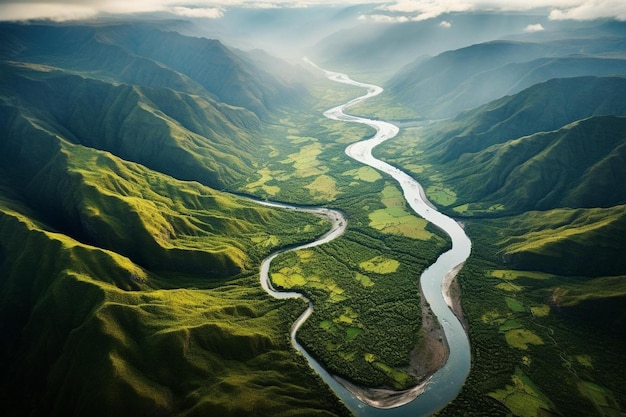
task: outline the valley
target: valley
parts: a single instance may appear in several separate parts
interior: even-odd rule
[[[219,6],[204,17],[175,14],[198,6],[172,7],[130,15],[105,14],[94,19],[0,21],[0,365],[0,404],[4,415],[340,416],[357,415],[521,416],[621,416],[626,408],[622,377],[626,369],[625,311],[626,283],[626,153],[626,27],[620,18],[558,19],[555,10],[451,11],[422,18],[395,5],[311,5],[307,10],[288,7]],[[348,73],[325,72],[301,59],[304,51],[318,66]]]

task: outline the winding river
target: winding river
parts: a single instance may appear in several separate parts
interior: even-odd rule
[[[406,173],[372,156],[372,148],[397,135],[400,129],[391,123],[344,114],[346,108],[378,95],[384,90],[379,86],[353,81],[345,74],[320,69],[330,80],[366,89],[366,94],[324,112],[324,116],[330,119],[367,125],[375,129],[376,133],[372,138],[352,144],[345,149],[347,156],[393,177],[401,187],[406,200],[414,212],[445,231],[452,240],[452,248],[441,255],[421,276],[420,281],[423,293],[443,328],[451,352],[446,364],[430,378],[424,389],[409,390],[393,404],[380,408],[368,405],[347,389],[322,367],[296,340],[296,332],[313,311],[313,304],[300,294],[293,292],[279,292],[272,288],[269,276],[270,264],[274,258],[284,252],[317,246],[339,237],[345,230],[348,222],[340,211],[323,208],[302,208],[276,203],[262,203],[271,206],[304,211],[328,217],[333,223],[332,229],[316,241],[274,253],[263,261],[260,274],[261,284],[268,293],[277,298],[302,298],[308,302],[308,307],[292,326],[291,337],[293,346],[306,357],[311,366],[344,402],[355,415],[364,417],[429,416],[442,408],[458,394],[469,372],[470,366],[470,348],[467,335],[462,325],[451,309],[450,282],[470,254],[471,242],[460,225],[453,219],[439,212],[428,200],[421,185]]]

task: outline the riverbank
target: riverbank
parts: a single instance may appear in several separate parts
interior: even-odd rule
[[[409,366],[405,371],[416,379],[417,385],[407,390],[394,390],[387,388],[369,388],[356,385],[336,375],[335,379],[356,396],[361,401],[370,406],[383,409],[398,407],[408,403],[423,393],[433,374],[444,366],[450,354],[450,350],[442,327],[426,301],[421,291],[420,305],[422,314],[422,327],[419,332],[420,338],[418,344],[411,353]],[[452,310],[462,324],[466,325],[460,302],[460,288],[455,278],[463,265],[459,265],[447,274],[444,280],[442,289],[445,295],[446,302],[450,305]]]

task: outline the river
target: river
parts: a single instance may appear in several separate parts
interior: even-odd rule
[[[330,80],[366,89],[366,94],[324,112],[324,116],[330,119],[368,125],[377,131],[372,138],[349,145],[345,151],[348,156],[358,161],[393,177],[401,187],[405,198],[412,210],[447,233],[452,241],[452,248],[441,255],[419,278],[422,291],[433,312],[443,327],[450,350],[450,354],[446,364],[431,377],[423,390],[413,390],[392,406],[385,408],[377,408],[364,403],[342,385],[319,364],[296,340],[296,332],[313,311],[313,304],[300,294],[293,292],[278,292],[272,288],[269,277],[269,268],[273,259],[281,253],[320,245],[340,236],[345,230],[348,223],[341,212],[324,208],[300,208],[274,203],[263,203],[272,206],[305,211],[328,217],[333,223],[332,229],[316,241],[274,253],[264,260],[261,267],[261,284],[268,293],[277,298],[302,298],[308,302],[308,307],[292,326],[291,337],[293,346],[306,357],[311,366],[344,402],[353,413],[360,417],[415,417],[428,416],[439,410],[456,397],[469,373],[471,356],[468,337],[462,325],[450,308],[449,283],[471,252],[471,242],[460,225],[453,219],[439,212],[428,200],[421,185],[409,175],[397,168],[373,157],[372,150],[379,144],[396,136],[399,131],[398,127],[388,122],[359,117],[343,113],[346,108],[378,95],[384,90],[380,86],[353,81],[345,74],[324,70],[307,61],[325,74]]]

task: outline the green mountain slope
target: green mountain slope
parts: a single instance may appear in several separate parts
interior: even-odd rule
[[[301,100],[303,91],[285,83],[237,56],[218,41],[184,36],[174,32],[163,32],[149,25],[56,26],[3,24],[0,31],[3,38],[8,40],[6,46],[0,49],[3,59],[23,61],[56,66],[61,62],[64,69],[83,72],[91,76],[142,86],[170,88],[179,91],[198,94],[209,94],[223,102],[236,106],[247,108],[261,117],[268,117],[269,113],[282,106],[296,104]]]
[[[445,163],[454,160],[465,154],[474,153],[485,149],[492,145],[535,133],[556,130],[567,124],[592,116],[609,115],[626,115],[626,104],[622,99],[626,89],[626,77],[576,77],[574,78],[554,79],[533,86],[515,95],[505,97],[470,111],[463,113],[454,119],[437,126],[429,136],[429,146],[436,158]]]
[[[493,250],[493,259],[499,259],[513,269],[530,270],[538,270],[564,276],[574,276],[597,277],[619,275],[626,273],[626,261],[622,255],[626,249],[626,241],[622,238],[626,229],[626,212],[624,204],[606,208],[571,209],[562,208],[545,211],[530,211],[519,216],[481,221],[481,227],[485,236],[491,236],[488,240],[478,239]]]
[[[304,305],[271,299],[258,284],[258,265],[271,251],[322,235],[329,223],[315,216],[266,207],[219,190],[240,182],[253,173],[263,123],[259,117],[275,117],[273,111],[285,103],[279,96],[285,91],[298,91],[255,72],[254,68],[215,42],[140,28],[122,28],[123,38],[114,39],[111,26],[19,25],[1,24],[0,56],[0,322],[1,402],[4,416],[128,415],[346,415],[347,411],[293,350],[288,337],[291,324]],[[221,77],[235,76],[218,91],[209,91],[201,76],[219,79],[206,64],[196,79],[129,48],[141,33],[177,50],[174,60],[192,57],[191,66],[204,59],[209,63],[232,58]],[[235,102],[234,97],[251,104],[246,108]],[[159,46],[146,40],[156,55]]]
[[[502,204],[506,210],[521,211],[533,209],[548,209],[558,207],[607,207],[626,202],[626,118],[614,116],[600,116],[578,121],[552,132],[534,134],[493,146],[475,154],[467,154],[455,161],[455,172],[446,177],[455,182],[458,198],[463,201],[479,202],[486,207],[495,204]]]
[[[442,411],[441,415],[606,415],[623,413],[626,402],[620,381],[625,369],[626,289],[624,253],[626,249],[626,116],[624,105],[625,86],[623,77],[553,79],[464,113],[455,118],[404,130],[397,144],[384,144],[380,154],[409,170],[424,184],[428,195],[453,216],[460,217],[473,243],[472,254],[458,277],[472,345],[472,370],[458,398]]]
[[[321,233],[324,225],[310,216],[267,208],[193,183],[179,181],[136,164],[123,161],[110,154],[50,137],[47,146],[42,137],[32,137],[42,150],[41,169],[31,173],[15,161],[16,155],[3,154],[0,242],[1,299],[3,368],[8,370],[2,380],[4,402],[17,416],[32,406],[34,415],[65,415],[69,414],[112,415],[151,411],[178,415],[183,412],[236,414],[259,408],[261,414],[289,413],[288,403],[296,410],[307,409],[309,402],[317,409],[333,408],[300,384],[303,365],[292,355],[287,337],[292,307],[272,302],[257,285],[256,264],[273,249]],[[258,381],[272,376],[283,365],[285,372],[275,376],[266,391],[257,389]],[[231,404],[232,389],[242,392],[247,401]],[[248,277],[241,285],[226,284],[224,278]],[[170,363],[163,366],[164,354]]]
[[[127,415],[147,413],[164,413],[170,415],[242,414],[255,410],[260,414],[291,415],[295,410],[313,415],[329,415],[321,410],[335,407],[329,399],[318,396],[325,389],[314,379],[308,381],[306,366],[291,354],[287,337],[291,309],[273,302],[261,290],[246,282],[213,290],[197,290],[169,280],[170,289],[164,290],[159,277],[115,253],[82,243],[52,230],[23,214],[29,209],[3,197],[0,219],[0,235],[3,243],[0,269],[3,280],[0,308],[2,328],[2,402],[5,415]],[[241,401],[232,403],[232,394],[237,394]]]
[[[125,159],[137,162],[182,179],[193,179],[217,187],[237,180],[251,172],[251,156],[253,145],[250,132],[259,127],[259,121],[252,113],[216,102],[207,97],[186,94],[168,89],[157,89],[109,83],[73,75],[53,68],[30,65],[8,64],[3,66],[5,75],[0,82],[6,114],[14,114],[5,119],[2,129],[7,135],[5,145],[15,141],[15,146],[23,146],[23,125],[30,125],[61,136],[74,143],[109,151]]]

